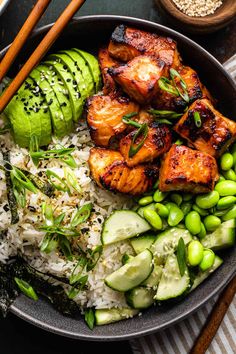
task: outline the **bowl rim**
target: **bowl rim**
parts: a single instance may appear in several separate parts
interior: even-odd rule
[[[10,2],[12,0],[3,0],[2,4],[0,4],[0,15],[2,15],[2,13],[3,13]]]
[[[46,323],[42,320],[37,319],[26,313],[19,308],[18,308],[16,302],[11,305],[10,311],[14,314],[30,323],[35,325],[40,328],[54,333],[75,339],[94,341],[111,341],[128,340],[136,338],[138,336],[142,336],[151,334],[171,326],[184,319],[196,311],[225,287],[230,281],[236,273],[236,268],[226,274],[222,282],[218,283],[211,292],[206,295],[203,299],[199,300],[197,304],[192,308],[185,311],[184,314],[180,314],[162,325],[151,325],[150,327],[143,329],[133,330],[132,333],[106,335],[94,334],[86,334],[76,333],[69,330],[61,329],[55,326]],[[211,54],[194,41],[179,32],[167,27],[151,21],[134,17],[117,15],[90,15],[86,16],[75,16],[69,24],[73,26],[73,22],[92,22],[93,20],[100,21],[105,21],[103,20],[111,21],[113,20],[122,22],[123,21],[130,22],[135,27],[140,27],[144,25],[150,26],[157,30],[164,30],[168,35],[181,38],[185,42],[196,48],[199,51],[203,52],[208,58],[226,78],[235,90],[236,92],[236,85],[231,77],[217,59]],[[41,34],[49,30],[54,23],[50,23],[35,30],[30,37],[30,39],[37,35]],[[0,51],[0,59],[5,53],[10,45]]]

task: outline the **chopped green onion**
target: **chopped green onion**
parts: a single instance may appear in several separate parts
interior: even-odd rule
[[[159,86],[161,90],[165,91],[172,94],[176,96],[179,96],[179,93],[175,87],[171,85],[171,81],[167,78],[165,77],[161,77],[158,81]]]
[[[188,104],[190,100],[187,89],[187,87],[186,83],[182,77],[179,73],[179,72],[172,68],[170,70],[170,74],[172,81],[173,82],[176,89],[180,97],[181,96]],[[180,81],[180,85],[182,89],[183,92],[180,91],[175,80],[176,76]]]
[[[183,141],[181,139],[177,139],[174,144],[179,146],[182,145],[183,145]]]
[[[60,225],[64,219],[65,217],[65,213],[62,213],[60,214],[56,217],[54,221],[54,225]]]
[[[74,237],[80,235],[76,232],[70,232],[72,231],[68,228],[65,228],[52,225],[53,226],[41,226],[40,229],[41,230],[46,232],[50,234],[56,234],[63,235],[69,237]]]
[[[139,128],[141,127],[141,123],[140,125],[139,123],[135,121],[130,119],[131,118],[134,116],[135,116],[139,113],[136,112],[134,112],[123,116],[122,120],[123,122],[124,123],[128,125],[135,126],[133,127]]]
[[[55,233],[51,234],[47,233],[46,234],[43,239],[41,243],[40,248],[41,252],[48,254],[55,250],[58,246],[58,237]]]
[[[186,267],[186,251],[185,244],[182,237],[179,240],[177,248],[177,259],[180,273],[181,277],[184,275]]]
[[[87,264],[87,262],[86,258],[82,257],[81,257],[71,273],[69,281],[70,285],[72,285],[78,282],[81,277],[81,275]]]
[[[54,221],[54,219],[52,207],[51,205],[46,203],[45,201],[42,205],[42,211],[43,217],[47,226],[49,226],[53,225]]]
[[[195,111],[193,115],[195,124],[197,128],[200,128],[202,124],[200,113],[197,111]]]
[[[26,189],[34,193],[37,193],[37,189],[31,181],[27,178],[23,172],[14,166],[12,166],[11,173],[11,177],[14,184],[14,179],[15,179]]]
[[[70,243],[67,238],[63,235],[60,235],[59,240],[59,246],[61,249],[64,255],[68,260],[72,261],[73,259],[72,253],[71,250]]]
[[[94,327],[95,321],[95,317],[94,312],[92,308],[91,308],[85,311],[85,321],[90,329],[92,330]]]
[[[23,293],[28,297],[36,301],[38,300],[38,297],[36,293],[31,285],[25,281],[16,277],[14,279],[19,288],[22,292]]]
[[[34,157],[32,156],[33,154],[34,153],[39,151],[39,146],[38,137],[34,135],[32,135],[30,141],[30,155],[34,164],[38,167],[39,159],[38,157]]]
[[[104,248],[100,245],[99,245],[95,247],[92,251],[90,255],[90,259],[88,261],[87,266],[87,270],[89,271],[93,269],[96,265],[102,253],[103,249]]]
[[[141,126],[134,135],[133,137],[129,151],[129,157],[133,157],[142,147],[143,146],[145,141],[148,134],[148,125],[145,123],[141,125]],[[143,137],[140,143],[139,142],[136,146],[134,145],[138,137],[143,135]]]
[[[33,158],[44,159],[56,158],[60,158],[72,153],[75,149],[76,148],[62,148],[60,149],[55,149],[43,151],[43,150],[38,151],[34,151],[31,153],[31,157]]]
[[[174,124],[170,121],[166,119],[158,119],[158,123],[171,125]]]
[[[152,109],[148,110],[148,113],[150,113],[156,116],[157,117],[162,117],[171,119],[175,119],[180,117],[184,114],[180,113],[177,113],[173,111],[165,110],[161,110]]]
[[[15,179],[12,179],[13,183],[13,192],[16,199],[17,204],[22,208],[25,208],[26,204],[26,191],[24,187]]]
[[[92,207],[93,207],[92,203],[87,203],[89,204],[84,205],[78,209],[77,210],[74,215],[71,221],[71,227],[75,228],[75,227],[84,222],[88,219],[91,213]]]
[[[71,288],[68,294],[67,294],[70,299],[72,299],[82,290],[83,290],[86,284],[88,279],[88,275],[83,275],[85,276],[81,276],[78,280],[76,284],[72,287]]]
[[[47,170],[46,173],[47,177],[49,178],[50,182],[54,187],[56,189],[61,191],[68,192],[68,187],[65,181],[63,181],[61,177],[58,176],[55,172],[51,170]],[[52,180],[52,178],[54,178],[58,180],[58,181],[62,183],[60,184],[55,184]]]
[[[65,178],[68,186],[73,188],[73,189],[79,193],[83,192],[82,191],[82,190],[73,171],[71,169],[67,168],[65,168],[64,171]]]
[[[75,160],[72,155],[68,154],[70,155],[68,155],[64,157],[63,157],[62,161],[68,165],[68,166],[72,168],[76,168],[77,166],[77,164]]]

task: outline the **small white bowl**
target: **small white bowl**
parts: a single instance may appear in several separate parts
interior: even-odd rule
[[[2,15],[2,14],[5,10],[10,2],[10,0],[0,0],[0,15]]]

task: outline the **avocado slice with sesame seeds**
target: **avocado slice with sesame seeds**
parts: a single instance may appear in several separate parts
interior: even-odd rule
[[[70,100],[70,101],[73,114],[73,119],[76,123],[80,117],[82,113],[83,107],[83,99],[81,98],[81,94],[78,90],[76,81],[75,83],[74,81],[74,77],[67,65],[62,62],[58,59],[52,59],[47,58],[47,60],[42,64],[46,65],[56,72],[61,78],[65,86],[64,88],[66,95],[67,93]]]
[[[67,133],[67,129],[66,122],[59,103],[51,85],[52,83],[52,79],[48,82],[45,77],[45,76],[42,75],[40,70],[40,66],[39,66],[30,73],[30,77],[37,83],[44,95],[51,117],[52,126],[53,130],[53,134],[59,138],[63,136]]]
[[[34,82],[31,78],[27,78],[27,79],[10,102],[6,108],[5,111],[6,114],[11,123],[12,128],[15,141],[19,146],[24,147],[29,147],[31,138],[33,135],[37,137],[39,142],[39,145],[42,146],[49,144],[51,140],[51,119],[50,114],[47,107],[45,107],[45,101],[36,82]]]
[[[67,91],[67,87],[65,90],[65,85],[61,77],[57,72],[53,70],[53,67],[41,64],[36,68],[40,72],[42,77],[43,77],[50,83],[51,87],[51,88],[54,92],[59,103],[64,119],[66,123],[66,129],[64,133],[64,135],[65,135],[72,132],[73,130],[73,114],[71,105],[69,97]]]
[[[84,80],[84,84],[86,85],[87,89],[87,96],[90,96],[95,93],[95,85],[93,77],[87,63],[83,57],[77,52],[72,50],[63,50],[65,51],[60,51],[59,54],[65,54],[71,58],[74,62],[75,66],[75,70],[74,73],[77,77],[77,72],[81,72],[82,76]]]
[[[89,53],[76,48],[73,48],[72,50],[80,54],[84,59],[86,61],[94,80],[95,86],[95,93],[97,93],[101,88],[102,87],[101,74],[98,61],[96,58],[96,57]]]

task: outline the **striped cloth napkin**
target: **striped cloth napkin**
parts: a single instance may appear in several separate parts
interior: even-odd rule
[[[159,332],[155,334],[143,337],[130,341],[131,346],[134,354],[188,354],[206,321],[208,316],[218,297],[216,297],[211,300],[203,307],[183,321],[165,330]],[[236,296],[231,304],[223,320],[219,329],[207,351],[206,354],[236,354]],[[236,82],[236,54],[228,60],[224,65],[225,69],[231,74]]]

